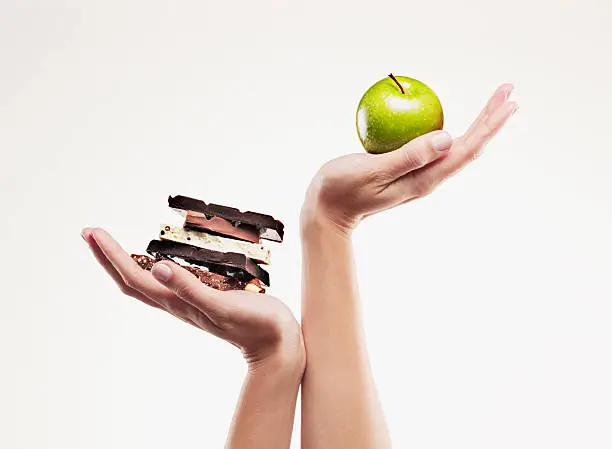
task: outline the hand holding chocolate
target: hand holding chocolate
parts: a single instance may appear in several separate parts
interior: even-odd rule
[[[182,227],[162,223],[158,240],[151,240],[146,251],[150,256],[133,254],[131,257],[145,270],[150,270],[155,262],[164,259],[172,260],[199,278],[202,283],[219,290],[245,290],[254,292],[265,293],[263,286],[270,286],[269,273],[259,264],[270,265],[270,250],[262,244],[261,239],[282,242],[284,234],[284,224],[269,215],[252,212],[242,212],[235,208],[207,203],[196,199],[183,196],[169,196],[168,201],[169,207],[180,213],[185,219]]]

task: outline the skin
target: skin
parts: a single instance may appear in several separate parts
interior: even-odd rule
[[[378,154],[398,149],[415,138],[422,135],[443,128],[443,111],[439,100],[435,93],[424,83],[409,77],[398,76],[394,77],[404,90],[404,94],[392,78],[387,77],[377,82],[368,89],[360,101],[357,111],[357,128],[360,139],[367,152]]]
[[[81,234],[97,260],[115,282],[123,293],[151,306],[169,313],[186,322],[227,341],[240,349],[248,365],[248,371],[236,409],[226,444],[227,449],[287,449],[290,445],[297,394],[305,366],[305,354],[300,327],[289,309],[280,301],[271,296],[241,291],[217,291],[201,283],[196,277],[173,262],[165,261],[157,263],[150,272],[141,269],[110,235],[102,229],[86,228]]]
[[[425,196],[480,155],[487,143],[503,126],[517,108],[517,104],[508,100],[513,85],[505,84],[499,87],[468,131],[453,141],[444,131],[438,131],[418,137],[396,151],[384,154],[352,154],[327,162],[315,176],[308,190],[301,212],[301,229],[303,253],[302,330],[308,358],[308,363],[302,382],[302,449],[348,448],[382,449],[391,447],[388,430],[372,376],[366,349],[351,239],[352,232],[365,217]]]
[[[396,151],[382,155],[353,154],[329,162],[323,166],[311,183],[301,212],[301,232],[303,243],[302,331],[289,310],[279,301],[269,296],[243,292],[220,292],[205,286],[187,271],[168,261],[158,263],[150,273],[141,269],[108,233],[101,229],[86,228],[82,235],[100,264],[117,284],[122,292],[221,338],[240,348],[249,367],[227,441],[226,448],[289,448],[297,392],[302,379],[302,447],[320,449],[341,447],[379,449],[391,447],[388,431],[371,373],[364,337],[350,234],[362,220],[371,215],[427,195],[438,185],[477,157],[486,145],[517,109],[516,103],[507,101],[513,86],[506,84],[498,89],[469,130],[454,141],[443,132],[431,133],[418,138]],[[308,369],[304,372],[306,362],[305,348],[308,353]]]

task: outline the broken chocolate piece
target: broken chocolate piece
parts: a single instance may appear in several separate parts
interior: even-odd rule
[[[259,293],[265,293],[265,289],[254,280],[249,282],[242,282],[235,278],[230,277],[200,269],[196,267],[186,266],[181,266],[185,269],[189,271],[203,283],[215,289],[224,291],[231,290],[244,290]],[[150,271],[155,263],[161,259],[155,259],[145,255],[140,255],[132,254],[131,257],[141,268]]]
[[[254,226],[241,224],[237,226],[222,218],[218,217],[213,217],[209,219],[202,213],[190,211],[186,211],[184,227],[196,230],[205,231],[211,233],[246,241],[254,243],[260,243],[260,238],[258,229]]]
[[[210,271],[227,276],[236,277],[238,280],[247,282],[254,278],[261,280],[266,286],[270,286],[269,273],[262,268],[252,259],[247,257],[243,254],[229,252],[225,253],[196,247],[186,244],[163,240],[152,240],[147,247],[147,252],[157,258],[165,257],[170,258],[175,257],[183,259],[188,262],[207,267]]]
[[[270,264],[270,250],[262,245],[223,237],[199,231],[189,230],[182,227],[178,227],[162,224],[160,232],[160,240],[168,240],[197,247],[225,253],[228,252],[240,253],[260,263]]]
[[[219,217],[237,225],[239,227],[246,224],[257,228],[260,238],[280,242],[282,242],[284,234],[284,224],[269,215],[247,211],[243,212],[235,208],[213,204],[208,204],[200,200],[179,195],[175,197],[169,196],[168,201],[169,207],[179,210],[197,212],[204,215],[208,218]]]
[[[159,260],[151,258],[151,257],[144,255],[140,255],[132,254],[131,257],[139,266],[145,270],[150,271],[155,263],[159,261]]]

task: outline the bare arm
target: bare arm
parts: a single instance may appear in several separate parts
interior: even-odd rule
[[[303,267],[302,322],[304,337],[306,341],[310,367],[303,381],[302,408],[302,443],[304,448],[332,448],[336,447],[367,448],[388,448],[390,444],[384,416],[378,400],[366,350],[350,236],[340,231],[330,224],[315,219],[303,227]]]
[[[351,232],[365,217],[427,195],[439,184],[474,159],[516,110],[516,103],[506,101],[513,86],[503,85],[495,93],[467,133],[454,140],[444,132],[431,133],[414,140],[401,149],[384,155],[353,154],[329,162],[323,166],[309,187],[301,215],[303,255],[302,326],[308,361],[302,384],[302,449],[350,448],[357,449],[384,449],[392,446],[370,369],[365,343],[351,240]]]
[[[260,363],[254,363],[250,365],[236,409],[225,448],[232,449],[264,449],[289,448],[291,439],[297,395],[304,367],[304,359],[296,360],[293,355],[277,354]]]

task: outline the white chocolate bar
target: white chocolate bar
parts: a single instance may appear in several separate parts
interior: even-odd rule
[[[160,231],[160,239],[172,241],[210,250],[227,253],[227,252],[240,253],[259,262],[266,264],[270,264],[270,249],[258,244],[214,235],[199,231],[185,229],[185,228],[162,224]]]

